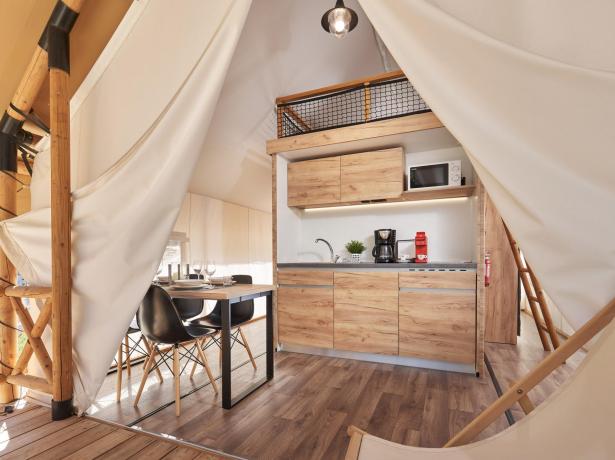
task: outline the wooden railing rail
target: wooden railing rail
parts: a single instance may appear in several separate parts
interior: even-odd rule
[[[372,84],[403,77],[406,75],[400,70],[393,71],[353,80],[341,83],[302,92],[276,98],[276,105],[284,104],[297,101],[303,99],[355,88],[366,87]]]

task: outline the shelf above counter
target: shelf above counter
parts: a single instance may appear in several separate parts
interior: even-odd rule
[[[466,185],[464,186],[458,186],[446,187],[424,190],[405,191],[398,197],[375,200],[339,202],[298,206],[293,206],[300,209],[314,209],[338,207],[353,206],[371,204],[397,203],[445,199],[470,197],[474,195],[476,186],[472,185]]]

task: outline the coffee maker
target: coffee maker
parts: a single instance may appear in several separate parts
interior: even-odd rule
[[[379,229],[374,232],[375,245],[372,251],[372,253],[376,263],[388,263],[395,262],[395,255],[394,251],[396,238],[396,231],[392,229]]]

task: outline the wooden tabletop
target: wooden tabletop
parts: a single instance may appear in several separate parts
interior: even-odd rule
[[[163,286],[166,291],[173,297],[178,298],[185,298],[211,300],[226,300],[240,297],[274,290],[274,285],[254,284],[235,284],[237,285],[222,287],[217,287],[213,289],[197,289],[193,290],[183,289],[175,289],[171,286]]]

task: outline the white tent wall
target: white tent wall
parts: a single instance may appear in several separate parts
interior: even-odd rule
[[[277,137],[274,102],[277,97],[371,75],[385,71],[382,62],[370,23],[356,0],[345,1],[347,6],[356,10],[360,18],[357,27],[344,41],[333,38],[319,26],[323,12],[333,7],[334,0],[258,0],[253,3],[229,70],[201,155],[190,184],[190,191],[196,193],[266,211],[271,211],[271,162],[265,151],[265,141]]]
[[[74,132],[79,133],[77,152],[81,174],[78,185],[88,183],[73,192],[73,330],[75,374],[75,405],[81,411],[87,410],[105,376],[114,354],[155,272],[180,208],[232,56],[250,5],[250,0],[230,0],[211,2],[188,0],[172,4],[162,0],[150,0],[111,59],[107,67],[81,107],[82,114],[70,124]],[[49,208],[44,208],[1,223],[0,244],[21,273],[32,284],[49,285],[51,269]],[[167,21],[170,7],[175,20]]]
[[[573,328],[579,327],[615,296],[615,214],[611,211],[615,202],[615,184],[613,180],[615,136],[615,93],[614,56],[612,46],[599,44],[615,43],[615,31],[604,16],[614,17],[615,5],[607,0],[591,2],[594,8],[568,0],[563,2],[530,2],[488,2],[481,0],[467,2],[412,0],[360,0],[362,6],[394,57],[432,109],[465,148],[490,195],[546,290]],[[565,26],[575,21],[574,33]]]

